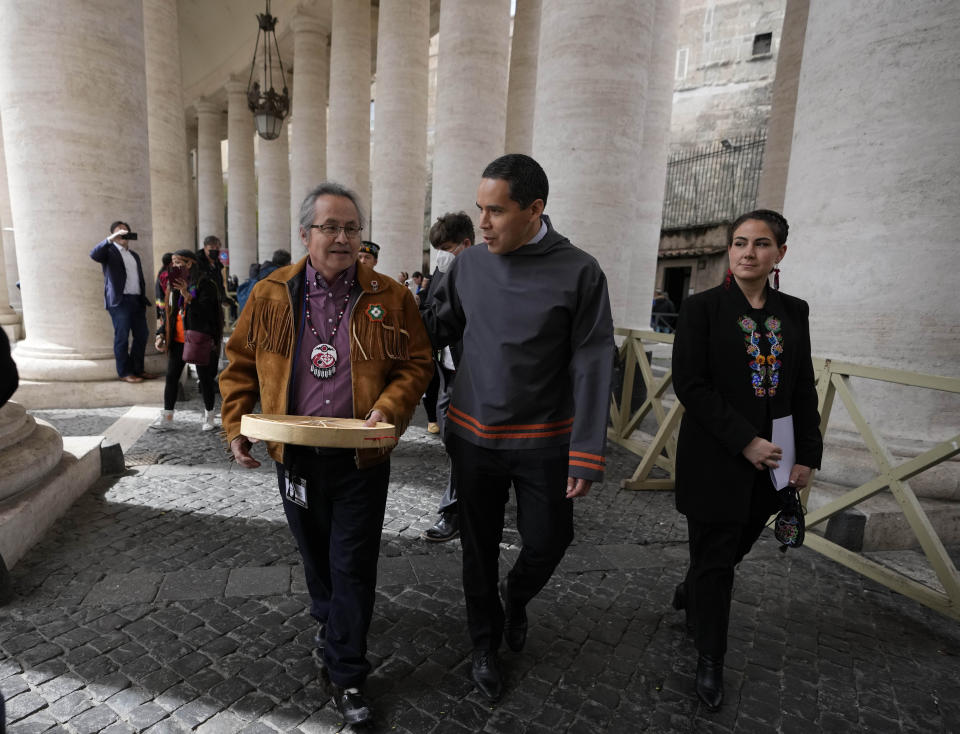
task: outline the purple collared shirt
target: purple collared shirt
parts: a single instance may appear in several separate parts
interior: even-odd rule
[[[315,270],[307,259],[305,293],[309,293],[309,308],[313,327],[320,339],[315,336],[308,323],[304,323],[301,340],[294,361],[294,388],[290,414],[299,415],[337,417],[354,417],[351,372],[349,353],[351,311],[359,296],[360,289],[356,282],[356,264],[339,274],[330,285]],[[330,336],[344,303],[351,283],[350,296],[332,343],[337,353],[336,370],[330,378],[319,379],[310,372],[312,351],[320,342],[330,344]],[[304,303],[296,305],[302,311]]]

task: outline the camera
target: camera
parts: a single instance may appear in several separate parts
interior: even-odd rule
[[[122,238],[127,240],[128,241],[134,240],[138,240],[138,234],[135,232],[129,232],[124,235],[122,235]]]

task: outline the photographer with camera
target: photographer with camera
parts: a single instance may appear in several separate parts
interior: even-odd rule
[[[102,266],[104,278],[104,295],[105,307],[111,317],[114,329],[114,350],[117,372],[120,380],[132,383],[138,383],[146,379],[156,379],[156,375],[144,371],[144,357],[148,334],[145,310],[152,304],[146,295],[144,277],[139,255],[129,249],[129,241],[136,240],[137,236],[124,221],[115,221],[110,226],[110,235],[91,250],[90,257]],[[132,332],[132,345],[128,346],[129,337]]]

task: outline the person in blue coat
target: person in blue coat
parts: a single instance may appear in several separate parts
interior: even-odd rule
[[[139,255],[130,249],[126,236],[132,229],[124,221],[114,221],[110,227],[110,235],[91,250],[90,257],[102,266],[104,278],[104,297],[105,307],[111,317],[114,329],[114,352],[118,377],[124,382],[137,383],[147,379],[153,379],[157,376],[144,371],[144,359],[148,333],[145,310],[152,305],[146,295],[144,275]],[[132,333],[132,345],[129,337]]]

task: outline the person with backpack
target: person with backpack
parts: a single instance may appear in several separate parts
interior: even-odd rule
[[[290,264],[292,258],[290,252],[279,248],[273,254],[271,259],[259,264],[255,263],[251,265],[248,279],[238,287],[236,297],[238,305],[238,313],[242,311],[245,304],[248,299],[254,285],[278,268]]]

